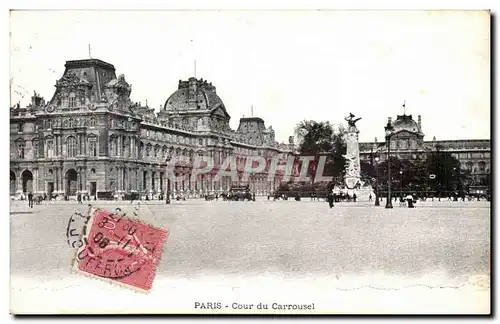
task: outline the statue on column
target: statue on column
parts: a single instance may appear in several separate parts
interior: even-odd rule
[[[356,127],[355,123],[361,119],[363,119],[360,117],[355,119],[355,115],[351,113],[350,114],[350,115],[344,119],[348,122],[348,132],[352,127],[356,132],[360,133],[359,132]]]
[[[355,114],[349,113],[351,114],[344,119],[348,122],[348,127],[345,134],[345,138],[347,149],[347,153],[343,156],[347,159],[346,172],[344,179],[346,185],[348,189],[353,189],[357,187],[359,183],[360,179],[360,167],[359,148],[359,144],[358,137],[359,131],[355,124],[362,118],[355,118]]]

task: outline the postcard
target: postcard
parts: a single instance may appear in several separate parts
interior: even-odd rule
[[[490,11],[192,10],[11,10],[10,15],[10,310],[12,314],[227,314],[239,315],[490,314],[491,227]]]

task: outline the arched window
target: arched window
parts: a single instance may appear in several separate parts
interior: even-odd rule
[[[66,141],[67,151],[67,156],[70,157],[75,157],[77,153],[77,142],[75,137],[71,136],[69,136]]]
[[[68,127],[71,128],[75,125],[74,124],[73,118],[69,118],[68,123]]]
[[[25,142],[21,140],[20,139],[17,143],[17,148],[18,152],[17,157],[19,159],[24,159],[25,157]]]
[[[484,161],[480,161],[478,164],[479,170],[480,173],[484,173],[486,169],[486,163]]]
[[[467,170],[470,172],[472,172],[473,168],[473,163],[469,161],[469,162],[466,163]]]
[[[76,97],[75,93],[70,93],[68,99],[68,105],[71,109],[72,108],[76,107]]]

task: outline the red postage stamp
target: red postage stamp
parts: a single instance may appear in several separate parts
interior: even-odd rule
[[[129,219],[122,214],[109,212],[105,210],[91,208],[89,221],[83,231],[83,245],[78,249],[75,260],[74,269],[85,274],[111,280],[116,283],[146,292],[151,289],[157,266],[160,260],[162,248],[168,237],[168,230],[151,226],[136,219]]]

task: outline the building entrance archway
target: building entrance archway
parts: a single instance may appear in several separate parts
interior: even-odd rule
[[[66,172],[65,179],[65,185],[66,183],[65,192],[66,196],[75,196],[77,192],[77,177],[78,177],[77,173],[74,169],[70,169]]]
[[[27,170],[24,170],[21,176],[22,182],[22,192],[26,194],[33,191],[33,175],[31,171]]]

